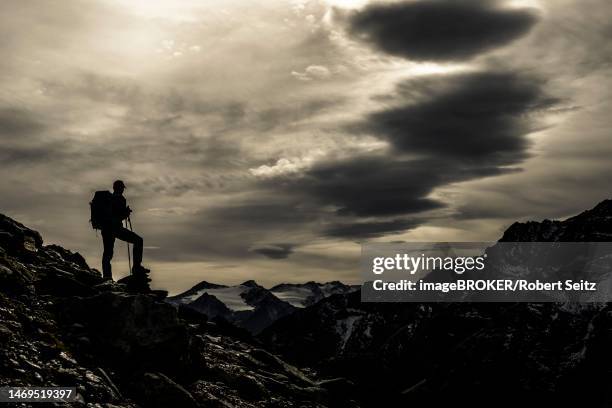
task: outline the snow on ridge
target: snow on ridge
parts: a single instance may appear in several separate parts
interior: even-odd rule
[[[340,320],[336,321],[336,332],[341,338],[340,350],[344,350],[344,349],[352,334],[354,330],[355,324],[361,320],[363,316],[348,316],[347,318]]]
[[[306,299],[313,294],[310,289],[303,287],[295,287],[289,290],[283,290],[281,291],[277,290],[271,291],[272,294],[281,300],[286,302],[290,304],[295,307],[304,308]]]
[[[245,300],[240,295],[251,288],[240,285],[226,288],[215,289],[211,289],[207,290],[207,294],[215,296],[219,300],[225,304],[230,310],[237,311],[252,310],[255,308],[252,306],[247,304]]]
[[[336,293],[346,293],[344,285],[339,282],[328,282],[324,283],[310,282],[302,284],[279,284],[268,290],[277,298],[288,303],[294,307],[303,308],[322,298],[328,297]],[[205,293],[212,295],[225,304],[230,309],[234,311],[253,310],[254,308],[246,303],[240,295],[248,290],[252,289],[252,286],[243,284],[234,286],[223,286],[216,288],[207,288],[198,290],[186,296],[177,296],[173,302],[187,304],[193,302]]]

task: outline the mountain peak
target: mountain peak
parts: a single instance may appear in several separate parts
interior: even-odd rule
[[[605,199],[596,205],[596,206],[589,210],[587,210],[573,217],[568,218],[566,221],[574,220],[579,219],[581,220],[591,218],[612,217],[612,199]]]
[[[38,232],[28,228],[22,224],[5,215],[0,214],[0,246],[10,252],[19,252],[24,250],[32,252],[35,252],[42,247],[43,241],[42,237]]]
[[[261,286],[260,285],[255,282],[257,281],[251,280],[247,280],[240,285],[252,288],[261,288]]]
[[[607,199],[601,202],[591,209],[574,216],[561,221],[546,219],[540,222],[533,221],[523,222],[514,222],[504,233],[499,242],[599,242],[612,241],[612,200]]]
[[[201,281],[201,282],[192,287],[191,290],[213,289],[222,288],[227,286],[213,283],[206,281]]]

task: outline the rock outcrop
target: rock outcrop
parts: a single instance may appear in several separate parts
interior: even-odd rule
[[[347,397],[340,397],[336,387],[305,373],[266,351],[247,333],[222,322],[215,324],[195,310],[170,304],[162,300],[159,293],[132,293],[127,285],[104,281],[98,271],[89,267],[81,256],[55,245],[44,246],[40,234],[5,216],[0,215],[0,386],[68,386],[77,388],[78,399],[74,406],[103,407],[299,407],[355,406]]]

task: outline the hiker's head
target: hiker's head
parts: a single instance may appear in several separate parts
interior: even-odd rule
[[[113,184],[113,191],[118,194],[122,194],[125,189],[125,185],[123,181],[121,180],[115,180]]]

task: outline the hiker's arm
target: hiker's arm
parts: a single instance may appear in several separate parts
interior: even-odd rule
[[[123,197],[122,204],[121,219],[123,220],[127,219],[132,211],[128,205],[126,201]]]

